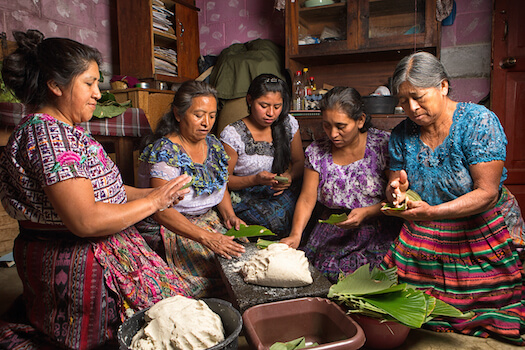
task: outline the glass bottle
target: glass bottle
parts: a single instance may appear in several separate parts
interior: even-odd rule
[[[300,70],[298,70],[295,75],[294,77],[293,86],[293,100],[292,109],[295,110],[304,110],[305,89],[304,88],[303,78],[302,74]]]

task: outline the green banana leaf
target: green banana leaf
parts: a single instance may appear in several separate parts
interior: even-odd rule
[[[301,337],[285,343],[279,342],[277,342],[271,345],[270,350],[293,350],[306,348],[316,346],[320,345],[317,343],[313,343],[312,345],[306,346],[306,342],[305,337]]]
[[[256,247],[259,249],[264,249],[268,248],[269,245],[274,243],[278,243],[278,241],[273,241],[267,240],[260,238],[259,238],[256,243]]]
[[[348,217],[346,213],[342,213],[340,214],[332,214],[328,219],[324,220],[319,219],[318,222],[320,223],[335,224],[341,222],[342,222],[348,219]]]
[[[430,314],[430,316],[441,316],[458,318],[467,319],[472,317],[476,314],[473,312],[466,312],[464,313],[449,304],[446,303],[439,299],[433,298],[437,301],[433,310]]]
[[[194,181],[195,177],[193,176],[192,176],[191,180],[179,189],[181,190],[185,189],[191,186]]]
[[[376,268],[370,271],[370,264],[365,264],[330,287],[328,295],[328,299],[339,294],[358,296],[379,292],[387,292],[399,290],[404,288],[404,285],[396,286],[397,280],[396,267],[383,271]],[[391,286],[395,289],[390,290]]]
[[[382,310],[387,314],[394,318],[401,323],[413,328],[420,328],[427,319],[427,302],[423,292],[411,290],[404,290],[372,297],[362,298],[362,300]]]
[[[402,211],[407,209],[406,200],[399,206],[394,206],[394,205],[390,203],[386,203],[381,209],[381,210],[385,210]],[[406,196],[409,200],[414,201],[420,201],[422,200],[419,194],[416,192],[410,189],[409,188],[406,192]]]
[[[274,179],[275,180],[282,183],[288,183],[289,181],[290,180],[286,177],[280,176],[275,176]]]
[[[126,111],[126,109],[131,108],[132,104],[130,100],[122,103],[117,102],[115,97],[112,93],[108,92],[104,92],[101,97],[98,101],[93,116],[99,118],[109,118],[120,115]]]
[[[238,231],[234,228],[229,229],[226,233],[227,236],[233,236],[236,238],[246,237],[261,236],[266,236],[275,235],[275,233],[264,227],[259,225],[251,225],[247,226],[245,225],[241,225]]]
[[[468,318],[473,316],[472,312],[464,313],[448,304],[406,284],[397,284],[397,271],[395,267],[384,271],[374,268],[371,272],[368,264],[361,267],[354,272],[341,279],[329,289],[328,297],[338,303],[347,306],[349,313],[357,313],[381,319],[394,320],[412,328],[419,328],[426,322],[437,316],[443,317]]]

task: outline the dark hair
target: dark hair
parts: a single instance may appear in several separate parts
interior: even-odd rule
[[[181,84],[174,96],[169,113],[165,114],[159,122],[154,133],[145,137],[143,144],[144,146],[154,142],[158,139],[175,132],[179,132],[179,123],[175,117],[175,111],[181,118],[191,106],[195,97],[204,96],[213,96],[217,102],[217,90],[207,83],[202,81],[189,80]]]
[[[271,126],[274,151],[274,158],[272,166],[272,172],[280,174],[287,170],[290,164],[291,158],[291,148],[290,142],[277,142],[277,140],[288,140],[288,136],[286,130],[284,122],[289,112],[291,100],[290,95],[290,89],[286,82],[272,74],[261,74],[253,79],[249,87],[247,94],[253,101],[270,92],[280,93],[283,101],[283,105],[279,116]],[[251,106],[248,104],[248,109],[251,114]]]
[[[100,52],[96,49],[73,40],[65,38],[52,38],[44,39],[44,35],[39,30],[29,30],[25,32],[13,31],[18,48],[4,59],[2,69],[2,77],[6,86],[10,88],[20,100],[30,108],[38,108],[49,102],[47,82],[51,80],[62,86],[66,86],[77,76],[87,70],[91,62],[96,62],[99,66],[102,60]]]
[[[403,58],[397,65],[393,74],[392,83],[392,89],[394,94],[398,94],[400,85],[405,81],[418,88],[424,88],[439,87],[442,81],[451,81],[442,63],[433,55],[427,52],[417,52]]]
[[[364,113],[365,116],[365,124],[358,130],[362,133],[366,132],[372,125],[370,116],[365,113],[362,97],[356,89],[349,87],[334,87],[323,96],[320,102],[319,107],[322,113],[327,110],[340,110],[350,118],[357,121]]]

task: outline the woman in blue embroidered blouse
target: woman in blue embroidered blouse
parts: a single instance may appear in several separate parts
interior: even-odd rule
[[[406,219],[400,235],[383,261],[383,268],[397,266],[399,281],[416,286],[463,311],[472,311],[476,314],[470,319],[433,319],[425,325],[437,331],[453,331],[482,337],[497,336],[521,345],[525,345],[520,335],[525,328],[525,316],[523,270],[516,247],[523,246],[523,220],[516,200],[503,184],[507,176],[504,166],[507,140],[503,129],[496,115],[485,107],[476,104],[454,102],[449,96],[449,78],[440,61],[430,53],[418,52],[400,61],[393,75],[393,89],[409,118],[393,129],[389,145],[391,174],[387,188],[387,197],[393,205],[400,205],[406,198],[406,192],[409,188],[421,195],[422,201],[406,201],[407,210],[386,210],[385,213]]]
[[[215,296],[225,292],[213,255],[218,254],[225,257],[240,256],[245,247],[233,241],[233,237],[223,235],[227,229],[234,227],[238,230],[244,222],[235,215],[227,188],[228,176],[228,157],[218,139],[210,133],[215,121],[217,110],[217,99],[216,90],[204,82],[188,81],[181,85],[174,97],[171,111],[163,117],[140,157],[139,180],[143,186],[157,187],[182,174],[193,176],[190,191],[178,204],[154,215],[154,219],[161,225],[155,224],[152,220],[146,221],[139,228],[150,245],[165,257],[169,264],[189,285],[195,297]]]

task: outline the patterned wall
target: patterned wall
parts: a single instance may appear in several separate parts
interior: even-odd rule
[[[109,4],[111,0],[0,0],[0,30],[6,33],[8,40],[13,40],[12,31],[25,31],[29,29],[38,29],[47,37],[67,37],[98,48],[102,52],[104,63],[101,68],[105,75],[110,76],[112,70],[110,18]]]
[[[258,38],[269,39],[284,47],[284,11],[279,11],[274,9],[275,0],[196,0],[196,7],[200,8],[199,17],[200,45],[201,54],[206,55],[218,55],[225,48],[235,43],[244,43]]]
[[[14,30],[40,29],[46,36],[65,36],[96,47],[101,51],[105,62],[102,67],[104,74],[111,75],[112,53],[110,11],[111,0],[0,0],[0,30],[8,34],[8,39],[13,40],[11,33]],[[442,27],[442,59],[453,80],[453,96],[456,100],[479,102],[490,90],[491,18],[492,0],[456,0],[457,5],[455,22],[450,26]],[[242,43],[259,38],[270,39],[284,47],[284,12],[274,9],[275,0],[196,0],[196,5],[199,9],[200,50],[203,55],[217,55],[225,48],[234,43]]]

